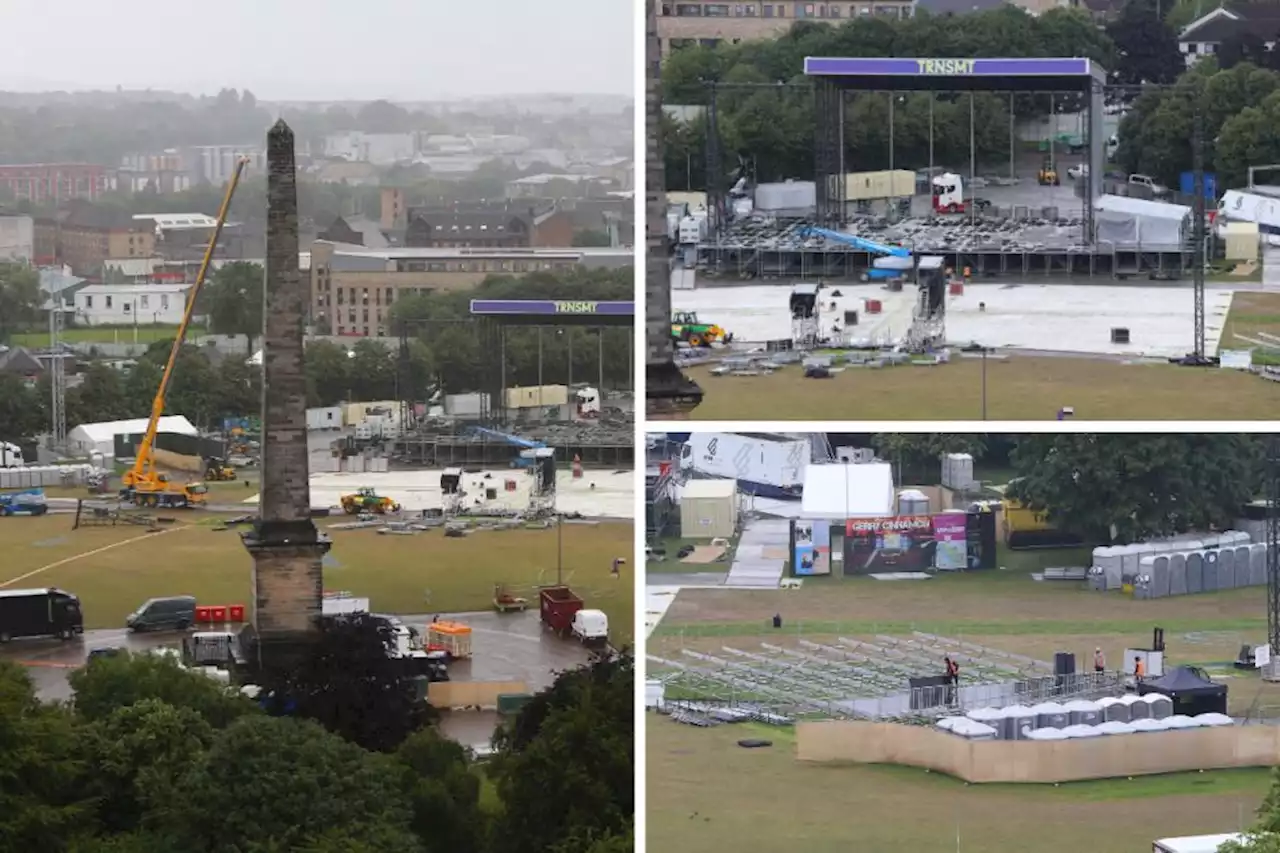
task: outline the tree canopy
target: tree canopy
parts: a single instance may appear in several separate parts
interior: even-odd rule
[[[814,175],[813,94],[801,71],[804,56],[1084,56],[1111,72],[1108,83],[1143,88],[1121,96],[1129,109],[1120,122],[1115,162],[1124,172],[1147,174],[1176,187],[1181,173],[1192,168],[1193,129],[1197,111],[1202,116],[1205,166],[1218,174],[1218,186],[1243,185],[1249,164],[1280,162],[1280,95],[1280,51],[1267,47],[1270,35],[1250,32],[1225,42],[1219,51],[1187,68],[1175,34],[1195,4],[1165,4],[1163,21],[1157,0],[1137,0],[1125,4],[1118,19],[1101,32],[1079,9],[1055,9],[1035,18],[1014,7],[955,16],[934,17],[923,13],[902,21],[860,17],[837,26],[798,22],[780,39],[684,48],[672,54],[662,67],[665,104],[703,106],[708,102],[709,83],[717,83],[718,122],[725,174],[717,177],[723,186],[741,163],[760,182]],[[971,131],[978,167],[997,168],[1008,161],[1010,104],[1016,120],[1047,115],[1048,98],[997,94],[975,96],[972,123],[967,96],[912,94],[893,95],[894,129],[891,160],[888,121],[891,98],[883,92],[850,95],[845,112],[845,168],[854,171],[900,167],[968,163]],[[687,120],[666,114],[661,123],[669,188],[706,189],[706,122],[696,113]],[[1074,98],[1059,97],[1059,111],[1077,108]]]
[[[450,393],[482,390],[484,361],[498,356],[484,351],[468,306],[472,298],[504,299],[629,300],[634,298],[633,268],[615,269],[579,268],[521,276],[493,276],[466,292],[439,292],[403,298],[392,310],[392,339],[358,339],[349,347],[320,337],[307,342],[305,354],[309,406],[331,406],[343,401],[395,399],[398,393],[423,402],[440,390]],[[601,381],[609,388],[629,387],[632,381],[631,329],[545,328],[512,328],[506,334],[506,376],[509,383],[526,385]],[[165,402],[165,414],[183,414],[200,426],[216,426],[225,418],[257,414],[261,405],[262,370],[229,353],[212,358],[208,349],[190,344],[181,349]],[[148,417],[172,343],[170,339],[154,342],[131,368],[122,369],[97,359],[86,362],[81,381],[66,391],[67,425]],[[215,324],[213,331],[240,335],[261,327],[261,266],[238,262],[224,267],[200,297]],[[48,428],[51,391],[47,377],[30,387],[14,376],[0,373],[0,441],[27,442]],[[410,336],[403,357],[397,341],[400,321]]]
[[[513,734],[498,734],[492,763],[476,762],[466,748],[444,737],[423,718],[389,738],[373,737],[373,751],[354,741],[370,739],[371,726],[331,718],[333,707],[356,709],[344,679],[395,685],[398,676],[370,671],[363,660],[376,651],[377,632],[358,620],[336,628],[329,643],[322,643],[291,685],[309,697],[286,716],[268,713],[232,688],[180,667],[172,658],[129,654],[95,659],[71,676],[76,697],[68,704],[42,704],[24,669],[0,661],[0,849],[62,853],[380,853],[387,850],[423,853],[620,853],[634,849],[633,659],[627,654],[563,673],[510,723]],[[343,640],[364,651],[339,652]]]
[[[1054,524],[1089,541],[1122,544],[1194,530],[1225,529],[1236,518],[1240,507],[1254,497],[1261,484],[1262,439],[1254,435],[1226,434],[1063,434],[1020,436],[1011,458],[1018,478],[1010,483],[1009,496],[1044,514]]]

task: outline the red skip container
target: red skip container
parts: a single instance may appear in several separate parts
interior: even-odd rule
[[[964,291],[964,282],[951,282],[949,290],[951,295],[957,296],[959,295],[963,295]]]
[[[236,605],[231,605],[228,607],[229,621],[235,623],[243,623],[245,620],[245,606],[238,604]]]
[[[198,624],[209,624],[212,620],[212,608],[207,606],[196,606],[195,619]]]
[[[865,305],[865,310],[867,314],[880,314],[882,310],[882,305],[880,300],[876,299],[867,299]]]
[[[227,606],[214,606],[210,607],[211,613],[210,620],[215,623],[222,623],[227,621],[228,611]]]

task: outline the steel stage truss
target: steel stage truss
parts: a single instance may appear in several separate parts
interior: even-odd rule
[[[597,381],[597,391],[603,397],[606,353],[614,354],[620,348],[626,361],[625,375],[629,380],[634,374],[634,301],[510,300],[472,300],[470,310],[477,323],[483,361],[481,368],[482,382],[481,393],[487,404],[487,424],[504,427],[510,421],[502,401],[508,383],[507,358],[508,331],[513,327],[534,328],[537,333],[539,359],[537,385],[543,385],[543,332],[548,328],[577,326],[601,331],[597,338],[597,376],[588,378]],[[617,348],[605,346],[604,329],[625,329]],[[572,384],[572,341],[570,337],[569,372],[567,384]]]
[[[1087,121],[1086,140],[1089,170],[1082,202],[1086,234],[1092,234],[1093,201],[1101,192],[1104,138],[1102,127],[1105,71],[1087,59],[1067,58],[1013,59],[981,58],[961,59],[805,57],[805,73],[818,85],[815,137],[820,151],[832,146],[843,155],[844,143],[844,93],[888,92],[891,106],[896,92],[927,91],[931,96],[967,94],[970,100],[970,188],[976,175],[973,95],[978,92],[1049,96],[1051,114],[1055,109],[1052,99],[1063,95],[1083,97]],[[848,219],[847,207],[837,193],[821,191],[835,177],[842,183],[843,164],[831,156],[818,156],[815,163],[815,180],[820,191],[817,220],[840,226]],[[932,104],[931,100],[930,161],[933,153]],[[933,175],[934,162],[930,162],[928,175]],[[892,128],[890,142],[892,167]]]
[[[771,722],[801,719],[892,719],[923,722],[977,707],[1036,703],[1116,694],[1124,688],[1119,673],[1090,673],[1059,678],[1049,663],[951,638],[916,632],[908,637],[876,636],[868,640],[825,636],[821,642],[787,634],[776,635],[750,649],[723,646],[707,651],[650,641],[650,674],[664,684],[667,706],[685,710],[728,709]],[[955,694],[936,686],[912,687],[911,679],[938,675],[944,655],[959,662],[963,674],[960,689]]]

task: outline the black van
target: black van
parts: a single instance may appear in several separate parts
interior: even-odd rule
[[[15,638],[52,637],[68,640],[83,633],[83,619],[79,600],[74,594],[55,588],[0,590],[0,644]]]
[[[175,596],[150,599],[127,617],[126,624],[128,630],[135,632],[155,630],[184,630],[195,624],[196,599],[192,596]]]

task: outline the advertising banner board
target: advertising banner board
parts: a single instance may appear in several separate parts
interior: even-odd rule
[[[925,571],[933,566],[936,544],[933,519],[929,516],[895,516],[889,517],[851,519],[846,522],[845,539],[845,573],[850,575],[889,572]]]

